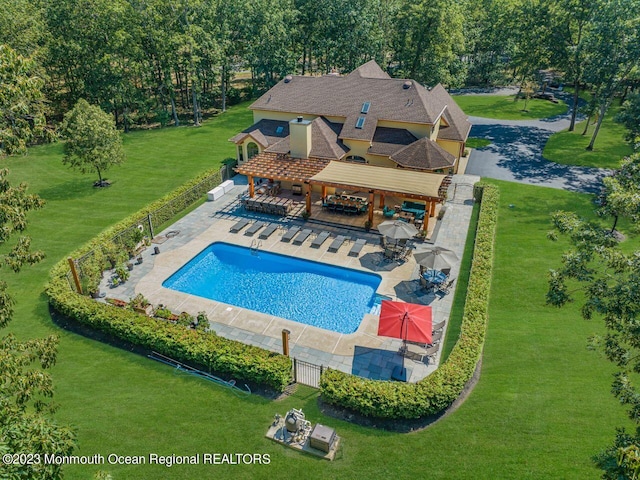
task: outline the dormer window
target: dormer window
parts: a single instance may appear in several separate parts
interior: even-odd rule
[[[366,118],[362,116],[359,116],[356,122],[355,128],[360,129],[362,129],[365,123]]]
[[[367,114],[370,108],[371,104],[371,102],[367,102],[369,101],[363,103],[361,111],[362,114]]]

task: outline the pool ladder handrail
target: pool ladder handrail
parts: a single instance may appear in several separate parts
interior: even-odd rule
[[[259,250],[262,245],[262,241],[257,239],[253,239],[251,243],[250,250],[252,255],[257,255]]]

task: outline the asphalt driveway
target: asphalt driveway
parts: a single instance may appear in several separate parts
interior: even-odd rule
[[[548,139],[553,133],[569,127],[569,113],[546,119],[525,121],[499,120],[476,117],[468,117],[473,125],[469,137],[485,138],[491,141],[490,145],[472,151],[465,173],[485,177],[581,192],[594,193],[600,191],[602,178],[611,172],[609,170],[592,168],[562,165],[545,159],[541,153]]]

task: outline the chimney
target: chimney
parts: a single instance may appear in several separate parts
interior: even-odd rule
[[[290,155],[294,158],[302,158],[307,159],[311,150],[312,144],[311,125],[312,121],[308,120],[304,120],[303,116],[299,116],[294,120],[290,120]]]

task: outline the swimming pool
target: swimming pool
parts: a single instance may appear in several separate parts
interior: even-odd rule
[[[346,334],[355,332],[365,314],[370,312],[376,300],[375,292],[382,280],[379,275],[263,251],[258,251],[222,242],[217,242],[210,245],[162,283],[164,287],[310,325]]]

